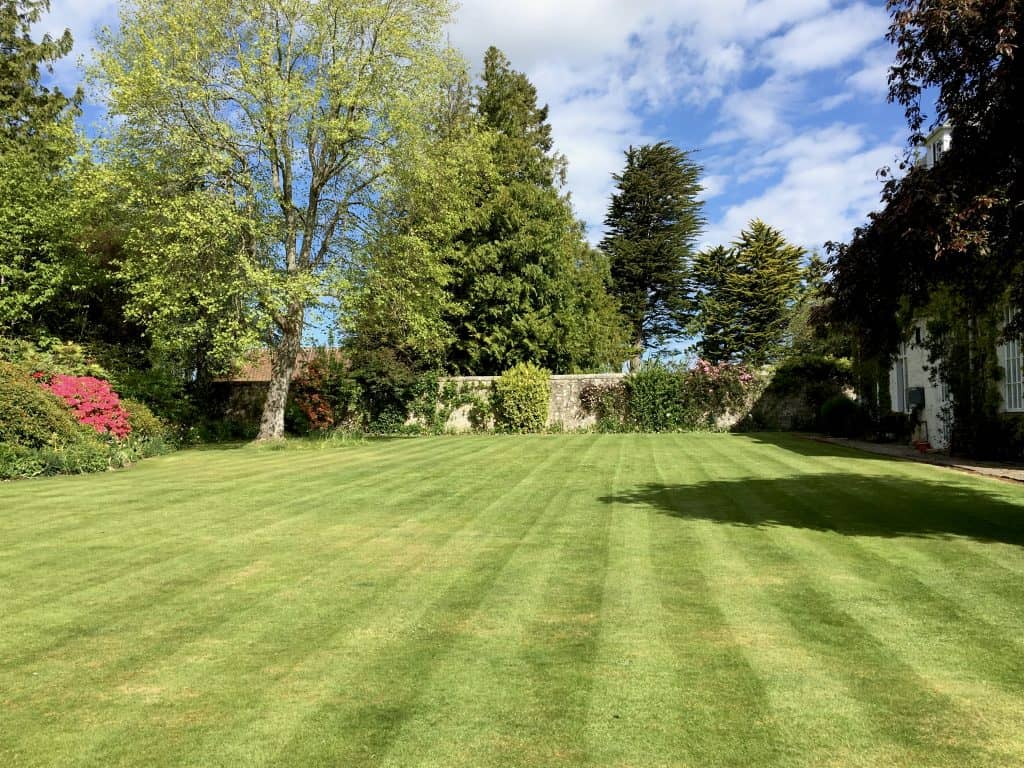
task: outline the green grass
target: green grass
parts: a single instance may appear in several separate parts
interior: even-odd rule
[[[371,442],[338,448],[235,449],[187,451],[106,475],[21,482],[0,486],[0,766],[41,766],[748,766],[1011,766],[1024,765],[1024,488],[785,437],[709,435],[568,435],[440,438]]]

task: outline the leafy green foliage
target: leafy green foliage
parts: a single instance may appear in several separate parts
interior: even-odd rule
[[[81,98],[81,90],[69,97],[58,88],[49,88],[42,85],[44,72],[52,75],[54,63],[68,54],[73,48],[72,34],[67,29],[57,40],[46,34],[40,41],[33,41],[30,35],[32,25],[40,21],[50,9],[50,0],[5,0],[0,5],[0,155],[4,155],[14,147],[27,148],[40,159],[52,162],[52,152],[57,149],[57,160],[67,156],[53,146],[54,132],[60,132],[75,113]]]
[[[38,329],[40,316],[61,289],[68,277],[68,257],[71,247],[65,213],[67,200],[65,188],[49,169],[28,153],[19,149],[0,151],[0,333],[29,333]]]
[[[787,333],[801,292],[804,273],[801,263],[805,254],[802,248],[787,243],[781,232],[755,219],[739,236],[730,249],[719,246],[699,254],[694,269],[694,279],[697,286],[699,309],[697,323],[703,337],[696,347],[701,355],[712,362],[741,361],[750,365],[759,365],[776,360],[783,351]]]
[[[50,374],[61,374],[75,376],[91,376],[103,379],[111,379],[107,371],[83,345],[47,337],[43,337],[34,342],[23,339],[0,338],[0,360],[15,364],[32,372],[40,371]]]
[[[10,364],[0,362],[0,443],[9,443],[31,448],[50,446],[60,446],[81,442],[90,439],[89,431],[81,426],[58,398],[44,389],[32,376],[30,371]]]
[[[904,175],[890,174],[883,193],[884,208],[871,216],[867,225],[856,230],[849,244],[832,244],[830,303],[824,319],[854,335],[861,357],[885,369],[913,318],[926,318],[934,328],[927,343],[936,375],[946,380],[952,399],[951,451],[971,453],[987,452],[1000,431],[999,400],[996,384],[1001,374],[995,348],[1002,334],[1001,315],[1008,301],[1024,305],[1024,246],[1019,233],[1024,229],[1024,190],[1022,183],[1024,100],[1021,96],[1024,60],[1019,54],[1020,8],[1017,0],[892,0],[889,39],[898,48],[890,79],[890,99],[904,107],[910,132]],[[915,164],[919,143],[932,127],[945,123],[952,125],[953,144],[932,167]],[[934,121],[924,110],[935,96]],[[1019,321],[1005,332],[1015,336],[1021,330]]]
[[[304,369],[292,386],[292,398],[305,417],[310,431],[319,432],[355,426],[357,420],[361,394],[360,386],[353,378],[344,359],[332,350],[321,350],[317,356],[306,364]]]
[[[448,289],[454,307],[444,315],[453,335],[447,358],[449,369],[464,374],[493,375],[520,362],[534,361],[558,372],[613,368],[619,365],[623,334],[616,307],[607,294],[608,268],[603,256],[593,253],[584,241],[583,230],[561,188],[566,160],[553,152],[546,107],[538,107],[535,87],[494,47],[485,54],[483,82],[477,93],[477,117],[492,138],[490,157],[492,178],[480,189],[477,213],[456,236]]]
[[[125,118],[113,144],[119,158],[153,176],[169,175],[174,192],[184,201],[186,216],[167,210],[167,226],[185,231],[182,239],[173,231],[160,238],[192,244],[210,222],[230,240],[223,277],[232,285],[237,279],[248,289],[232,317],[252,309],[270,328],[266,338],[273,350],[272,378],[261,424],[261,439],[281,437],[288,390],[301,345],[308,312],[321,307],[322,298],[342,293],[343,268],[360,243],[390,166],[391,151],[423,122],[423,94],[431,93],[449,66],[441,32],[450,10],[447,0],[329,0],[256,5],[238,0],[196,1],[140,0],[124,7],[118,31],[101,34],[96,76],[107,89],[110,114]],[[144,251],[139,270],[155,274],[158,285],[173,296],[180,296]],[[179,298],[169,309],[172,322],[187,305]],[[203,218],[211,209],[216,215],[212,223]]]
[[[692,368],[662,364],[649,365],[631,374],[625,381],[627,404],[625,426],[630,429],[643,432],[665,432],[724,429],[745,415],[760,384],[759,379],[744,367],[723,363],[715,365],[699,359]]]
[[[348,348],[370,350],[388,348],[412,366],[424,370],[442,369],[454,335],[445,318],[458,310],[448,289],[458,252],[455,237],[472,223],[481,220],[486,191],[496,178],[491,156],[495,135],[483,129],[472,110],[469,75],[460,69],[442,91],[429,121],[420,135],[397,149],[390,175],[374,213],[371,236],[347,272],[351,288],[341,298],[343,309],[342,321]]]
[[[600,247],[610,256],[613,291],[629,324],[631,339],[638,352],[661,345],[666,339],[681,335],[687,327],[693,310],[690,288],[690,269],[696,242],[704,224],[699,179],[701,169],[688,154],[665,142],[627,149],[625,170],[614,176],[618,190],[613,194],[606,220],[607,234]]]
[[[623,430],[628,414],[629,394],[625,383],[619,381],[611,383],[589,383],[583,387],[580,393],[580,406],[585,413],[592,415],[596,418],[596,427],[599,432],[618,432]]]
[[[522,433],[543,431],[547,422],[551,390],[550,385],[550,371],[531,363],[520,363],[502,373],[501,377],[495,382],[492,403],[497,427],[503,430]]]
[[[854,373],[852,363],[849,359],[814,355],[804,355],[787,359],[778,366],[765,390],[754,404],[747,427],[760,430],[809,431],[826,431],[821,422],[822,406],[828,401],[854,388]]]
[[[839,437],[854,438],[863,437],[869,428],[870,420],[866,412],[855,400],[844,394],[839,394],[828,399],[822,404],[820,414],[820,423],[823,431],[832,436]]]
[[[127,398],[122,398],[121,403],[127,414],[132,430],[132,436],[141,439],[167,439],[170,435],[168,426],[164,421],[154,414],[150,408],[141,402]]]

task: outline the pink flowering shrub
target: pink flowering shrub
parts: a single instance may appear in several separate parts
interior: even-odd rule
[[[43,374],[34,374],[44,387],[64,401],[78,421],[82,424],[90,426],[101,434],[109,434],[120,440],[125,439],[131,431],[128,414],[122,404],[119,396],[106,381],[89,376],[74,376],[59,374],[48,378]]]

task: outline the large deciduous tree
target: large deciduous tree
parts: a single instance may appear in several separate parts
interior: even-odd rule
[[[757,365],[775,361],[783,349],[805,275],[802,264],[806,251],[787,242],[781,232],[755,218],[740,234],[729,249],[716,247],[699,254],[694,271],[699,309],[697,321],[703,338],[696,345],[702,356],[713,362],[736,361]]]
[[[625,169],[614,177],[618,190],[613,194],[606,219],[607,233],[600,247],[610,256],[613,291],[629,324],[635,349],[633,365],[638,367],[643,351],[662,345],[667,339],[685,334],[694,309],[690,283],[690,270],[696,242],[704,224],[699,177],[702,170],[689,154],[665,142],[627,149]]]
[[[102,33],[96,73],[107,95],[110,114],[123,120],[124,149],[140,164],[150,156],[182,160],[183,180],[211,195],[223,196],[231,205],[215,207],[236,234],[235,271],[245,275],[253,304],[270,320],[272,355],[272,377],[258,435],[262,440],[283,436],[286,399],[309,311],[336,292],[341,269],[364,238],[364,227],[378,199],[378,183],[386,177],[393,149],[420,120],[421,94],[432,93],[447,61],[441,33],[450,12],[448,0],[133,0],[122,7],[120,28]]]
[[[910,318],[923,316],[931,321],[929,339],[936,373],[949,386],[952,402],[952,450],[989,450],[986,424],[995,423],[1000,397],[994,384],[999,375],[995,346],[1002,333],[1006,299],[1024,305],[1024,191],[1021,186],[1024,167],[1024,66],[1019,47],[1021,0],[890,0],[890,39],[898,48],[890,75],[890,99],[904,107],[910,132],[904,175],[890,175],[883,193],[883,205],[847,244],[832,245],[832,277],[828,291],[831,302],[823,317],[855,334],[862,357],[886,360],[895,352]],[[953,133],[952,147],[932,167],[914,164],[916,151],[930,127],[950,123]],[[1011,326],[1006,332],[1017,333],[1021,328]]]

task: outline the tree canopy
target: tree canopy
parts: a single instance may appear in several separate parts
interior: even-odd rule
[[[605,222],[608,231],[600,246],[610,257],[613,292],[629,325],[637,363],[642,351],[660,346],[667,339],[683,335],[692,317],[694,308],[690,283],[692,260],[697,239],[704,224],[699,180],[701,169],[689,154],[665,142],[627,149],[625,170],[614,176],[616,185]]]
[[[697,346],[702,357],[713,362],[736,361],[757,365],[775,361],[783,350],[805,274],[802,262],[806,254],[803,249],[787,242],[781,232],[755,218],[739,235],[730,248],[718,246],[699,253],[693,270],[698,306],[697,325],[702,337]]]
[[[138,164],[164,163],[164,172],[178,162],[182,185],[228,201],[216,204],[224,227],[235,233],[235,262],[249,284],[252,300],[269,322],[273,375],[260,430],[261,439],[283,435],[285,402],[308,313],[326,296],[335,295],[342,268],[363,238],[367,216],[376,202],[377,184],[387,176],[392,149],[421,121],[421,94],[431,92],[448,65],[441,31],[450,11],[448,0],[268,0],[256,3],[227,0],[138,0],[122,7],[120,28],[101,35],[96,76],[107,87],[109,113],[124,120],[114,146]],[[175,295],[155,284],[156,300],[175,301]]]
[[[853,332],[864,355],[886,359],[895,352],[912,317],[925,317],[931,321],[930,343],[937,374],[950,386],[954,413],[953,448],[968,449],[985,441],[977,429],[993,420],[1000,400],[994,383],[1000,377],[995,351],[1009,297],[1019,305],[1024,297],[1024,246],[1019,235],[1024,224],[1021,172],[1024,159],[1024,78],[1018,40],[1021,7],[1018,0],[891,0],[889,40],[897,46],[896,60],[890,72],[890,99],[905,108],[910,137],[905,173],[888,177],[883,194],[883,208],[870,216],[867,224],[856,230],[850,243],[832,245],[830,304],[824,318]],[[933,166],[914,163],[914,156],[925,134],[938,124],[950,124],[953,134],[952,146]],[[934,95],[935,116],[927,114]]]
[[[448,366],[457,373],[496,374],[520,362],[531,362],[559,372],[614,367],[621,348],[621,324],[615,307],[607,293],[607,268],[602,255],[589,250],[567,196],[561,191],[566,161],[554,151],[546,107],[538,106],[536,88],[494,47],[485,54],[482,82],[476,93],[476,112],[482,130],[493,136],[490,158],[494,175],[479,190],[477,213],[456,236],[449,287],[454,309],[446,317],[454,336],[448,355]]]

